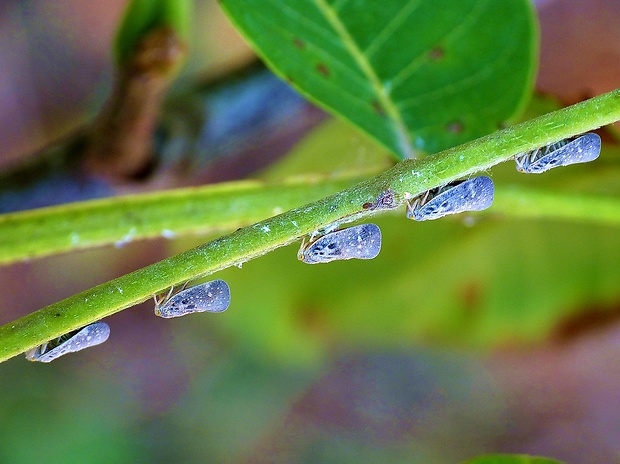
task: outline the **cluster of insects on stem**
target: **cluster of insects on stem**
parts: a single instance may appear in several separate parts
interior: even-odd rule
[[[407,205],[406,217],[416,221],[434,220],[445,216],[470,211],[480,211],[491,207],[494,195],[494,183],[488,176],[479,176],[464,180],[458,180],[415,196],[405,193],[404,197]],[[326,228],[324,232],[312,234],[308,242],[304,239],[297,256],[302,263],[313,264],[328,263],[337,260],[359,259],[366,260],[375,258],[380,253],[382,237],[380,228],[375,224],[368,223],[338,230],[338,225]],[[154,311],[157,316],[164,318],[173,318],[201,312],[221,313],[230,306],[230,288],[224,280],[215,280],[187,288],[187,282],[175,295],[173,286],[165,296],[154,296],[155,304]],[[529,174],[540,174],[556,167],[592,161],[599,157],[601,146],[601,139],[596,133],[589,133],[575,138],[561,141],[530,152],[515,156],[516,168],[519,172]],[[40,345],[26,353],[26,358],[31,361],[48,363],[66,354],[101,344],[109,338],[110,328],[106,323],[99,321]],[[394,191],[387,189],[378,196],[375,202],[362,205],[362,210],[378,210],[395,209],[398,205]]]

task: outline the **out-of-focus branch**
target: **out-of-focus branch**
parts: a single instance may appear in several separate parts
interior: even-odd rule
[[[160,114],[162,102],[186,55],[187,47],[171,27],[161,27],[153,30],[140,41],[134,53],[129,60],[120,66],[112,94],[106,104],[93,123],[86,141],[84,167],[87,172],[95,173],[113,180],[120,180],[134,177],[151,165],[153,160],[153,136]]]
[[[110,196],[118,194],[236,179],[262,167],[283,155],[311,128],[324,118],[324,113],[313,106],[256,60],[222,76],[205,81],[190,83],[167,98],[140,90],[141,76],[134,70],[129,83],[118,80],[110,101],[93,123],[26,158],[24,163],[0,175],[0,213],[16,211]],[[155,42],[156,50],[140,49],[136,55],[166,62],[166,52]],[[121,146],[120,152],[102,150],[98,143]],[[121,165],[105,166],[108,155],[111,161],[120,156]],[[138,100],[126,109],[123,102],[145,98],[141,104]],[[132,147],[142,150],[140,155],[133,155]],[[152,132],[148,137],[146,126],[151,126]],[[161,111],[157,111],[155,104],[162,104]],[[137,128],[135,140],[131,128]],[[116,128],[124,135],[113,134]],[[126,151],[126,159],[118,153]],[[156,82],[160,90],[164,83]],[[106,134],[111,135],[112,140],[106,140]]]

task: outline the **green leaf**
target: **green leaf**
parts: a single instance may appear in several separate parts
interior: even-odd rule
[[[466,462],[463,464],[562,464],[562,462],[557,460],[543,457],[524,455],[522,455],[492,454],[494,455],[481,456]]]
[[[262,173],[261,178],[275,182],[279,182],[283,179],[309,174],[313,176],[326,175],[330,178],[340,177],[344,174],[353,173],[359,175],[364,172],[372,173],[387,169],[394,165],[394,161],[387,150],[377,144],[363,133],[339,119],[330,118],[313,130],[290,151],[287,156],[275,163]]]
[[[222,0],[221,4],[232,20],[270,66],[304,95],[331,111],[344,117],[362,129],[402,159],[413,156],[420,151],[430,153],[454,146],[491,132],[514,116],[522,106],[532,87],[537,55],[537,27],[529,0],[457,0],[438,2],[431,0],[376,0],[348,1],[321,0],[292,2],[285,0]]]
[[[182,38],[188,38],[192,15],[192,0],[131,0],[128,6],[116,36],[114,46],[114,53],[118,64],[125,62],[134,50],[138,42],[149,32],[154,28],[162,26],[167,26],[173,29]]]

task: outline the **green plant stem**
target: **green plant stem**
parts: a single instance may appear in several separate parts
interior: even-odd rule
[[[321,177],[301,178],[285,182],[267,184],[261,181],[240,181],[167,191],[81,202],[7,214],[0,217],[0,265],[75,250],[113,244],[121,246],[130,241],[162,236],[169,238],[179,235],[212,233],[233,230],[277,213],[325,196],[354,184],[367,177],[372,172],[367,172],[364,178],[359,171],[354,176],[346,175],[337,178]]]
[[[377,210],[365,209],[361,205],[373,201],[388,188],[394,191],[397,201],[402,202],[404,194],[417,195],[429,189],[489,168],[520,153],[615,122],[620,119],[620,89],[503,130],[463,145],[420,160],[406,160],[380,175],[317,201],[285,212],[170,258],[161,261],[80,293],[0,327],[0,361],[7,359],[42,343],[148,299],[173,285],[208,275],[230,266],[242,263],[297,240],[301,237],[318,229],[376,214]]]
[[[284,182],[270,183],[259,181],[237,181],[191,188],[81,202],[4,215],[0,217],[0,265],[67,252],[113,244],[119,248],[130,242],[155,237],[171,238],[192,234],[202,235],[233,230],[308,201],[320,198],[357,183],[366,178],[359,170],[336,177],[315,175],[300,177]],[[615,226],[620,225],[620,200],[604,195],[539,190],[517,185],[510,186],[496,185],[493,208],[480,213],[528,218],[551,218],[584,221]],[[365,169],[366,175],[371,174],[371,170]]]
[[[490,214],[498,213],[508,217],[577,220],[587,222],[616,226],[620,225],[620,199],[599,195],[550,191],[526,188],[522,186],[496,187],[493,204],[493,208],[485,211]]]

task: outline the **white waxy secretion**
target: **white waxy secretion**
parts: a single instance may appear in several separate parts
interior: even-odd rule
[[[492,180],[486,176],[479,176],[467,180],[452,182],[444,186],[430,190],[408,202],[407,218],[418,221],[433,220],[452,214],[456,214],[468,211],[481,211],[491,206],[494,195],[494,186]]]
[[[516,168],[518,172],[540,174],[556,167],[588,162],[592,161],[598,158],[601,148],[601,140],[599,135],[594,133],[589,133],[573,139],[564,140],[527,153],[515,156]]]
[[[101,322],[96,322],[76,331],[71,332],[41,345],[33,349],[26,352],[26,358],[31,361],[48,363],[68,353],[76,352],[86,348],[98,345],[104,342],[108,339],[110,332],[108,324]]]
[[[171,297],[172,289],[167,296],[159,300],[155,297],[155,306],[154,311],[156,315],[165,318],[179,317],[188,314],[203,312],[222,312],[226,310],[230,303],[230,290],[228,284],[222,280],[214,280],[181,291]]]
[[[379,254],[381,247],[381,232],[378,226],[374,224],[363,224],[357,226],[335,231],[322,236],[304,245],[303,243],[298,253],[298,259],[308,264],[327,263],[336,260],[361,259],[373,259]]]

